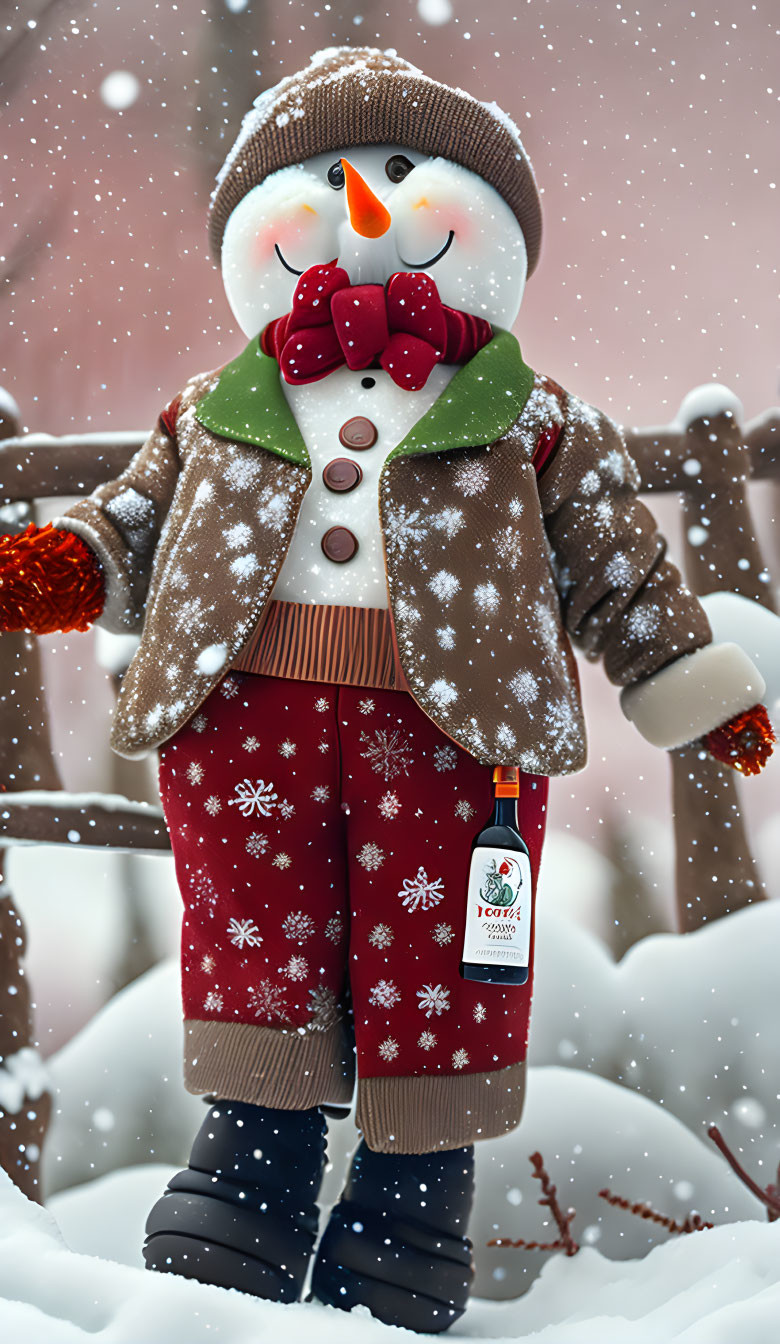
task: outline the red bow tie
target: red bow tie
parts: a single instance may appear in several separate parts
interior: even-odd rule
[[[318,380],[344,364],[354,370],[365,369],[378,362],[399,387],[416,391],[424,386],[435,363],[465,363],[493,337],[488,322],[442,304],[435,283],[425,273],[399,272],[391,277],[386,287],[378,284],[351,286],[346,271],[332,264],[309,267],[297,284],[291,312],[269,324],[261,335],[262,350],[277,359],[286,382],[300,384]]]

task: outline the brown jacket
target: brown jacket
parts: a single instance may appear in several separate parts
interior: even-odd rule
[[[638,499],[639,478],[617,427],[606,416],[527,369],[512,335],[500,333],[463,368],[382,467],[379,504],[390,608],[402,667],[415,700],[446,734],[487,765],[500,760],[543,775],[569,774],[586,764],[585,728],[571,638],[591,658],[603,656],[607,676],[619,686],[635,683],[711,640],[706,616],[669,561],[652,515]],[[143,630],[140,645],[123,681],[111,741],[121,755],[138,756],[166,741],[195,711],[246,643],[272,593],[311,474],[307,451],[279,386],[278,367],[252,343],[225,371],[193,378],[182,395],[173,434],[161,421],[123,474],[75,505],[59,523],[78,533],[96,551],[105,569],[107,599],[102,623],[112,631]],[[555,446],[537,474],[540,455],[552,441]]]

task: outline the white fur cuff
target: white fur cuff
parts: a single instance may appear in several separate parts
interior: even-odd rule
[[[621,694],[621,706],[625,715],[652,745],[665,749],[673,749],[695,740],[762,700],[766,688],[764,680],[747,654],[736,643],[709,645],[674,661],[649,678],[625,688]]]

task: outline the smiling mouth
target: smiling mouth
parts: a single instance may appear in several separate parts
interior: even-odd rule
[[[280,261],[287,271],[297,276],[301,276],[303,272],[292,267],[285,259],[279,247],[278,243],[274,243],[275,251]]]
[[[413,271],[427,269],[443,257],[448,251],[454,239],[454,230],[450,230],[446,242],[436,254],[428,260],[418,263],[410,262],[398,255],[406,268]],[[274,248],[277,256],[281,263],[287,271],[297,276],[301,276],[304,272],[293,267],[285,260],[278,243],[274,243]]]
[[[424,270],[431,266],[445,255],[449,249],[455,236],[453,230],[450,230],[446,243],[443,246],[433,257],[425,261],[418,263],[407,262],[403,257],[399,258],[403,261],[404,266],[411,270]]]

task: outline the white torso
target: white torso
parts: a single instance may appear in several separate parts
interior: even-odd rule
[[[293,538],[271,596],[277,600],[385,608],[388,604],[379,517],[378,482],[383,461],[428,410],[458,370],[458,365],[435,365],[424,388],[413,393],[399,388],[382,368],[354,372],[344,367],[318,382],[295,386],[280,381],[312,462],[312,480],[303,501]],[[360,483],[348,493],[335,493],[323,484],[323,470],[334,458],[347,458],[359,464],[363,474]],[[326,557],[321,546],[321,539],[330,527],[345,527],[356,536],[360,548],[351,560],[340,564]],[[377,439],[372,448],[357,451],[341,444],[338,432],[345,422],[357,416],[368,418],[377,429]],[[367,379],[374,379],[373,387],[362,386]]]

